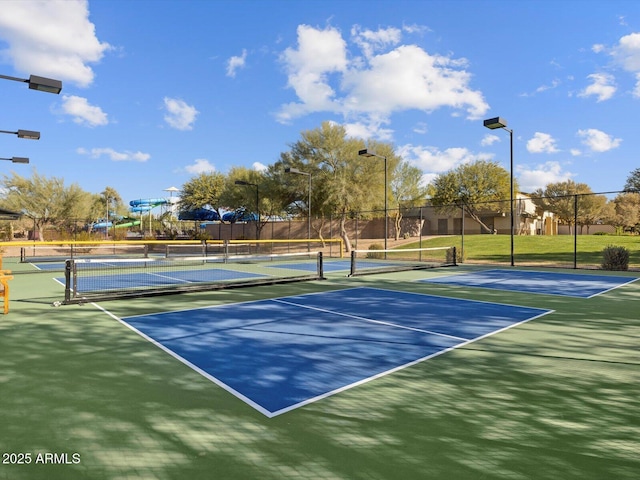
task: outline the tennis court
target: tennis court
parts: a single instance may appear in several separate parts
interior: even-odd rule
[[[362,287],[350,289],[206,308],[122,318],[124,322],[165,350],[263,413],[271,417],[382,375],[432,357],[496,332],[549,313],[545,310]]]
[[[58,271],[44,271],[4,258],[4,267],[13,270],[10,313],[0,319],[0,452],[56,455],[68,464],[0,464],[0,479],[29,480],[145,478],[156,479],[206,478],[280,480],[323,479],[425,480],[448,478],[567,480],[636,479],[640,466],[640,355],[638,351],[640,286],[637,272],[606,272],[541,269],[539,292],[442,282],[446,278],[508,277],[494,271],[523,272],[510,282],[537,283],[535,271],[467,265],[349,277],[347,260],[327,259],[325,267],[337,260],[343,268],[325,269],[326,279],[252,286],[236,289],[193,291],[138,298],[126,297],[52,307],[65,295]],[[219,264],[214,268],[268,276],[298,275],[315,262],[293,257],[284,273],[278,262]],[[114,282],[114,269],[79,268],[78,282],[86,275]],[[550,293],[554,283],[561,284],[571,295]],[[390,259],[367,259],[383,269]],[[119,274],[143,273],[139,267]],[[210,270],[194,266],[189,271]]]
[[[590,298],[635,281],[638,279],[626,276],[561,273],[544,271],[491,269],[475,272],[426,279],[421,281],[432,283],[486,288],[552,295],[570,296],[584,298]]]

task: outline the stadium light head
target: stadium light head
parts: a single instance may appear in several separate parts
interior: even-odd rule
[[[288,173],[295,174],[306,175],[310,176],[311,174],[307,172],[304,172],[296,168],[290,167],[288,167],[284,169],[285,173]]]
[[[236,180],[234,183],[237,185],[241,185],[256,186],[257,188],[257,184],[249,182],[242,180]]]
[[[18,138],[21,138],[37,140],[40,139],[40,132],[34,131],[24,130],[12,131],[0,130],[0,133],[13,134],[18,136]]]
[[[376,157],[377,155],[373,152],[371,152],[367,149],[361,149],[363,150],[359,150],[358,154],[359,156],[368,157]]]
[[[12,161],[10,162],[15,163],[28,164],[29,162],[29,158],[25,157],[12,157],[10,158],[0,158],[0,160]]]
[[[32,89],[50,93],[59,94],[62,89],[62,82],[58,80],[32,75],[27,79],[3,75],[0,75],[1,79],[11,80],[20,82],[24,83],[28,83],[30,89]]]
[[[32,75],[31,74],[28,80],[30,90],[31,89],[37,90],[49,93],[58,94],[62,91],[62,82],[58,80]]]
[[[506,120],[505,120],[500,117],[497,117],[485,120],[484,121],[484,126],[490,129],[496,129],[507,128],[507,124]]]
[[[22,130],[18,130],[17,133],[18,138],[21,138],[35,140],[39,140],[40,138],[40,132],[36,131]]]

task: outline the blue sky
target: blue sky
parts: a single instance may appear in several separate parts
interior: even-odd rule
[[[514,173],[524,192],[569,179],[589,185],[594,192],[620,191],[630,173],[640,166],[638,114],[640,107],[640,4],[635,0],[490,1],[380,0],[287,0],[121,0],[2,0],[0,11],[0,74],[23,77],[33,74],[63,80],[60,96],[32,91],[17,82],[0,81],[0,131],[40,130],[39,142],[0,135],[0,157],[25,156],[32,160],[30,166],[2,162],[0,173],[40,174],[58,177],[96,194],[110,185],[126,200],[167,196],[165,189],[180,186],[202,171],[226,172],[234,165],[260,169],[276,161],[306,131],[328,120],[344,125],[351,136],[392,142],[398,154],[423,170],[425,181],[465,162],[490,158],[509,168],[509,133],[483,128],[483,119],[501,116],[514,131]]]

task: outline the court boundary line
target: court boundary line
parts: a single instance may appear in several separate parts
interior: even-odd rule
[[[468,338],[454,336],[417,328],[405,326],[379,320],[341,312],[337,312],[332,310],[289,302],[280,299],[278,300],[272,300],[272,301],[305,309],[328,313],[335,315],[358,320],[365,322],[378,324],[417,332],[450,338],[455,340],[468,341]]]
[[[555,310],[546,310],[539,308],[477,300],[464,299],[424,293],[365,286],[357,286],[305,294],[281,296],[275,299],[271,298],[260,299],[202,307],[149,314],[143,314],[121,318],[94,302],[89,303],[94,307],[106,314],[183,364],[262,414],[268,418],[272,418],[316,402],[407,368],[460,348],[521,325],[555,312]],[[431,354],[348,384],[275,411],[270,411],[217,378],[181,356],[172,350],[126,322],[123,318],[133,318],[151,315],[158,315],[195,310],[276,300],[286,298],[330,293],[336,291],[355,290],[366,289],[447,299],[466,302],[474,302],[513,307],[521,307],[541,311],[537,315],[506,326],[473,339],[464,339],[460,337],[449,337],[455,339],[460,339],[461,343],[438,351]],[[290,303],[297,307],[306,308],[298,304]],[[447,336],[433,332],[434,335]],[[362,320],[373,321],[363,317]],[[328,311],[333,314],[339,313]]]
[[[590,274],[580,273],[558,272],[552,272],[540,270],[510,270],[502,268],[488,268],[490,269],[469,272],[457,273],[450,275],[443,275],[434,278],[445,278],[457,276],[471,275],[488,272],[516,272],[537,273],[553,275],[571,275],[588,277],[593,276],[597,276],[615,278],[630,278],[628,282],[621,283],[605,290],[593,294],[589,296],[577,296],[558,293],[540,292],[524,290],[493,288],[485,285],[499,285],[508,279],[500,279],[492,282],[488,282],[484,285],[477,285],[458,283],[449,283],[431,282],[430,279],[418,279],[413,282],[418,283],[429,283],[437,285],[477,288],[482,288],[527,294],[544,295],[561,297],[565,298],[590,299],[630,284],[640,279],[640,277],[630,277],[613,275],[603,275],[599,273]]]

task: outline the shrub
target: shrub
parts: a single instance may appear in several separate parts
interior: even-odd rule
[[[454,262],[454,257],[453,259],[454,252],[454,248],[451,248],[447,250],[446,254],[446,258],[445,260],[447,264],[453,264]],[[458,264],[465,262],[464,261],[461,249],[459,248],[455,248],[456,256],[456,260],[455,258],[456,264]]]
[[[609,245],[603,251],[603,261],[601,266],[603,270],[624,271],[628,270],[630,256],[629,251],[625,247]]]
[[[380,252],[376,252],[376,250],[382,250],[384,249],[383,245],[382,245],[378,243],[375,243],[370,245],[368,249],[369,251],[366,256],[366,258],[375,259],[383,259],[384,257],[384,253]]]

